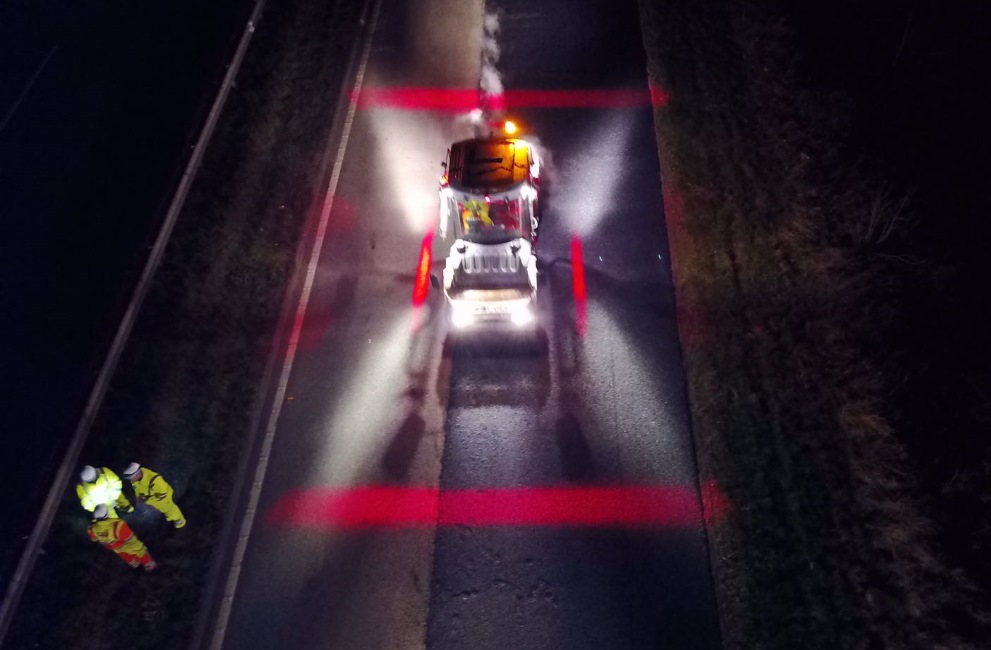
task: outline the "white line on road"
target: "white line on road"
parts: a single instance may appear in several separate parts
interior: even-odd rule
[[[222,649],[233,605],[235,595],[253,525],[279,418],[296,352],[325,236],[357,106],[357,98],[360,93],[382,0],[374,0],[374,7],[367,31],[363,51],[349,103],[333,169],[320,215],[319,223],[307,268],[306,274],[275,395],[273,399],[273,406],[269,416],[255,473],[230,569],[210,648],[216,650]]]

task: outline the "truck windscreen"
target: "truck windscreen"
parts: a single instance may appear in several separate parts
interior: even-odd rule
[[[521,201],[517,199],[507,199],[503,199],[458,201],[457,206],[461,221],[463,236],[466,240],[478,243],[496,243],[508,241],[523,236],[521,225]]]

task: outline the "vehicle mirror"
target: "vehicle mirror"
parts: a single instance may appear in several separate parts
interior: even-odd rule
[[[435,274],[430,274],[430,284],[433,289],[438,290],[441,288],[441,283],[439,278]]]

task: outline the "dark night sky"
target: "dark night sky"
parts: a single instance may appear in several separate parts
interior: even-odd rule
[[[223,0],[205,3],[188,0],[150,3],[7,0],[0,4],[0,116],[7,116],[37,71],[42,70],[0,134],[0,291],[4,305],[2,358],[5,410],[0,456],[6,460],[2,483],[6,494],[18,494],[0,535],[0,584],[12,568],[17,537],[28,534],[111,341],[185,161],[194,124],[205,115],[252,3],[248,0]]]

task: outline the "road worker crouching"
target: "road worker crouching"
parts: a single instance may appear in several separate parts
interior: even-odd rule
[[[90,538],[117,554],[124,561],[134,568],[141,566],[147,571],[154,570],[157,566],[144,544],[133,532],[126,522],[118,518],[109,518],[110,509],[104,504],[98,504],[93,511],[93,520],[87,531]]]
[[[124,470],[124,476],[131,482],[137,499],[161,512],[165,517],[167,521],[172,522],[176,529],[184,527],[187,521],[173,499],[174,490],[170,484],[166,482],[163,476],[145,467],[141,467],[138,463],[132,463]]]

